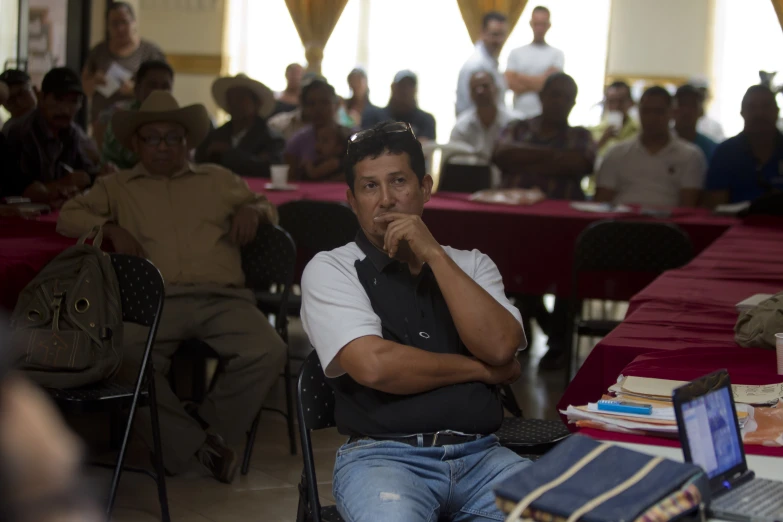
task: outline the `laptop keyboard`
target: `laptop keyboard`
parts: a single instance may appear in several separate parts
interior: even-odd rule
[[[756,478],[735,489],[728,492],[712,500],[712,510],[740,514],[755,518],[772,519],[768,517],[783,518],[783,482],[772,480]]]

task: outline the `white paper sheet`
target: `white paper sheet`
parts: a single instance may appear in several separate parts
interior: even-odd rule
[[[118,91],[122,85],[124,83],[133,77],[133,73],[127,69],[121,66],[117,62],[113,62],[109,68],[105,73],[105,77],[106,83],[96,87],[96,91],[108,98]]]

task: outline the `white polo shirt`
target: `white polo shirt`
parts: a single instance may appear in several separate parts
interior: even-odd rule
[[[669,143],[656,154],[650,154],[637,137],[616,144],[609,148],[602,159],[596,178],[597,187],[610,189],[616,192],[614,204],[633,204],[666,207],[677,207],[680,202],[680,190],[685,189],[703,189],[707,166],[704,156],[700,149],[691,143],[672,135]]]
[[[459,142],[471,146],[475,152],[482,154],[487,160],[491,160],[496,143],[502,130],[514,119],[522,119],[520,115],[499,105],[497,115],[494,122],[488,127],[484,127],[480,119],[476,108],[472,107],[459,115],[450,136],[450,143]]]
[[[333,378],[346,373],[334,360],[338,352],[351,341],[364,336],[384,337],[384,328],[395,329],[393,325],[383,325],[381,319],[374,311],[373,303],[360,279],[356,266],[364,264],[367,255],[355,241],[334,250],[317,254],[307,265],[302,277],[302,296],[301,317],[304,329],[317,352],[326,375]],[[493,261],[486,255],[476,250],[466,251],[444,246],[445,252],[462,270],[485,290],[522,324],[520,312],[506,297],[502,277]],[[377,293],[375,299],[384,299],[388,291],[390,296],[399,283],[388,282],[385,269],[379,265],[390,260],[383,254],[367,261],[373,265],[366,270],[377,270],[378,276],[372,276],[371,288]],[[432,342],[439,342],[438,338],[427,338]],[[384,303],[393,307],[395,303]]]

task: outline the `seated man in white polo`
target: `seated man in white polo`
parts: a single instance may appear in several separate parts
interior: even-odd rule
[[[285,344],[258,309],[252,292],[245,288],[239,248],[255,238],[259,224],[276,220],[276,210],[265,198],[252,192],[240,177],[215,164],[194,165],[188,162],[189,150],[198,146],[210,130],[210,120],[202,104],[180,108],[170,92],[153,91],[136,111],[117,111],[111,121],[117,140],[140,158],[134,168],[99,178],[90,191],[67,202],[59,215],[57,231],[75,238],[99,224],[117,252],[146,257],[161,271],[165,284],[166,299],[152,355],[160,419],[164,463],[169,473],[183,472],[195,455],[220,482],[232,482],[239,459],[229,444],[241,441],[285,362]],[[202,405],[189,415],[173,392],[167,378],[171,358],[184,340],[200,339],[216,351],[224,366]],[[119,376],[131,382],[136,377],[144,349],[148,329],[132,324],[124,325],[123,362]],[[148,411],[140,411],[141,433],[148,443],[151,439]]]
[[[347,197],[361,225],[354,243],[316,256],[307,266],[302,279],[302,321],[336,395],[335,416],[338,430],[351,438],[338,451],[334,474],[334,494],[340,514],[346,521],[504,520],[494,501],[493,487],[530,463],[499,444],[493,433],[500,427],[504,412],[495,386],[516,381],[521,371],[515,355],[526,343],[519,312],[506,298],[500,274],[491,259],[477,251],[462,251],[439,245],[420,217],[431,193],[433,179],[425,173],[423,150],[407,122],[384,122],[351,137],[346,158]]]
[[[639,102],[639,111],[641,131],[638,136],[610,147],[601,161],[596,178],[596,201],[620,204],[634,204],[658,207],[694,207],[698,204],[706,173],[707,166],[704,155],[697,146],[672,134],[670,128],[672,109],[672,96],[662,87],[654,86],[645,91]]]

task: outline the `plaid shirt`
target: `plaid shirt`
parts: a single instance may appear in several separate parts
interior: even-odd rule
[[[596,146],[591,134],[588,130],[582,127],[566,127],[562,132],[551,138],[545,138],[540,135],[541,115],[530,119],[512,121],[501,133],[498,145],[520,145],[525,144],[562,150],[574,150],[582,152],[589,167],[585,172],[578,176],[550,176],[533,172],[525,165],[516,166],[512,171],[503,171],[503,180],[502,185],[507,188],[526,188],[539,187],[549,198],[556,199],[580,200],[585,198],[580,184],[582,175],[589,175],[596,158]]]

